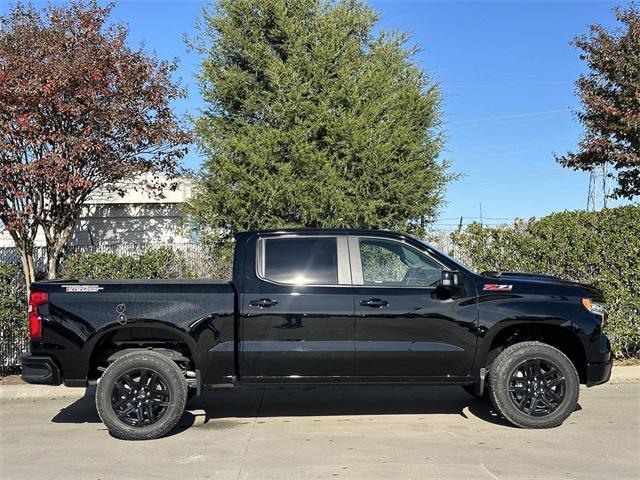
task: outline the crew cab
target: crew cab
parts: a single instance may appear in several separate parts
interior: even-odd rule
[[[496,409],[513,424],[531,429],[559,426],[577,406],[580,383],[592,386],[609,381],[612,359],[609,342],[602,329],[607,316],[601,293],[592,287],[542,275],[490,272],[478,274],[412,236],[384,231],[317,229],[244,232],[236,235],[232,280],[63,280],[35,282],[31,289],[29,311],[30,353],[22,358],[22,378],[30,383],[84,387],[97,379],[96,404],[99,415],[112,434],[123,439],[152,439],[168,433],[182,416],[188,397],[214,387],[350,383],[460,385],[472,395],[489,395]]]

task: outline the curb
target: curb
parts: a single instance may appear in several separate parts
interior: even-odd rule
[[[73,388],[62,386],[30,385],[31,384],[20,384],[18,385],[4,385],[0,386],[0,401],[10,400],[45,399],[74,398],[80,398],[84,396],[87,388]]]
[[[614,384],[625,383],[640,383],[640,365],[633,365],[631,366],[614,366],[611,373],[610,383]]]
[[[80,398],[86,394],[91,395],[95,394],[95,385],[93,384],[86,388],[73,388],[61,386],[32,385],[23,383],[16,385],[0,385],[0,401],[13,400],[41,399]],[[640,383],[640,365],[632,366],[618,366],[613,368],[611,377],[609,383],[614,384]]]

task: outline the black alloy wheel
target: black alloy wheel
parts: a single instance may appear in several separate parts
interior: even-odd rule
[[[129,371],[120,376],[113,384],[111,399],[111,405],[115,414],[122,422],[135,427],[141,427],[154,424],[162,418],[171,404],[171,393],[166,381],[159,373],[147,368],[137,368]]]
[[[562,403],[565,396],[565,379],[558,367],[548,360],[535,358],[526,360],[520,364],[511,372],[508,389],[511,400],[518,410],[533,417],[539,417],[548,415],[555,411]]]

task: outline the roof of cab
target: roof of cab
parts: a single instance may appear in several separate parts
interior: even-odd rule
[[[240,232],[236,235],[275,234],[294,234],[305,235],[322,234],[345,235],[370,235],[402,237],[407,237],[408,235],[388,230],[370,229],[358,229],[336,228],[287,228],[283,229],[252,230],[244,232]]]

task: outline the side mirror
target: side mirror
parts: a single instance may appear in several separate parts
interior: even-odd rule
[[[448,300],[458,298],[463,290],[457,287],[459,287],[461,283],[461,277],[458,271],[453,271],[443,270],[441,274],[441,280],[435,291],[432,295],[439,300]]]
[[[459,279],[459,275],[457,271],[453,271],[443,270],[441,274],[441,286],[447,288],[452,288],[458,286],[460,283]]]

